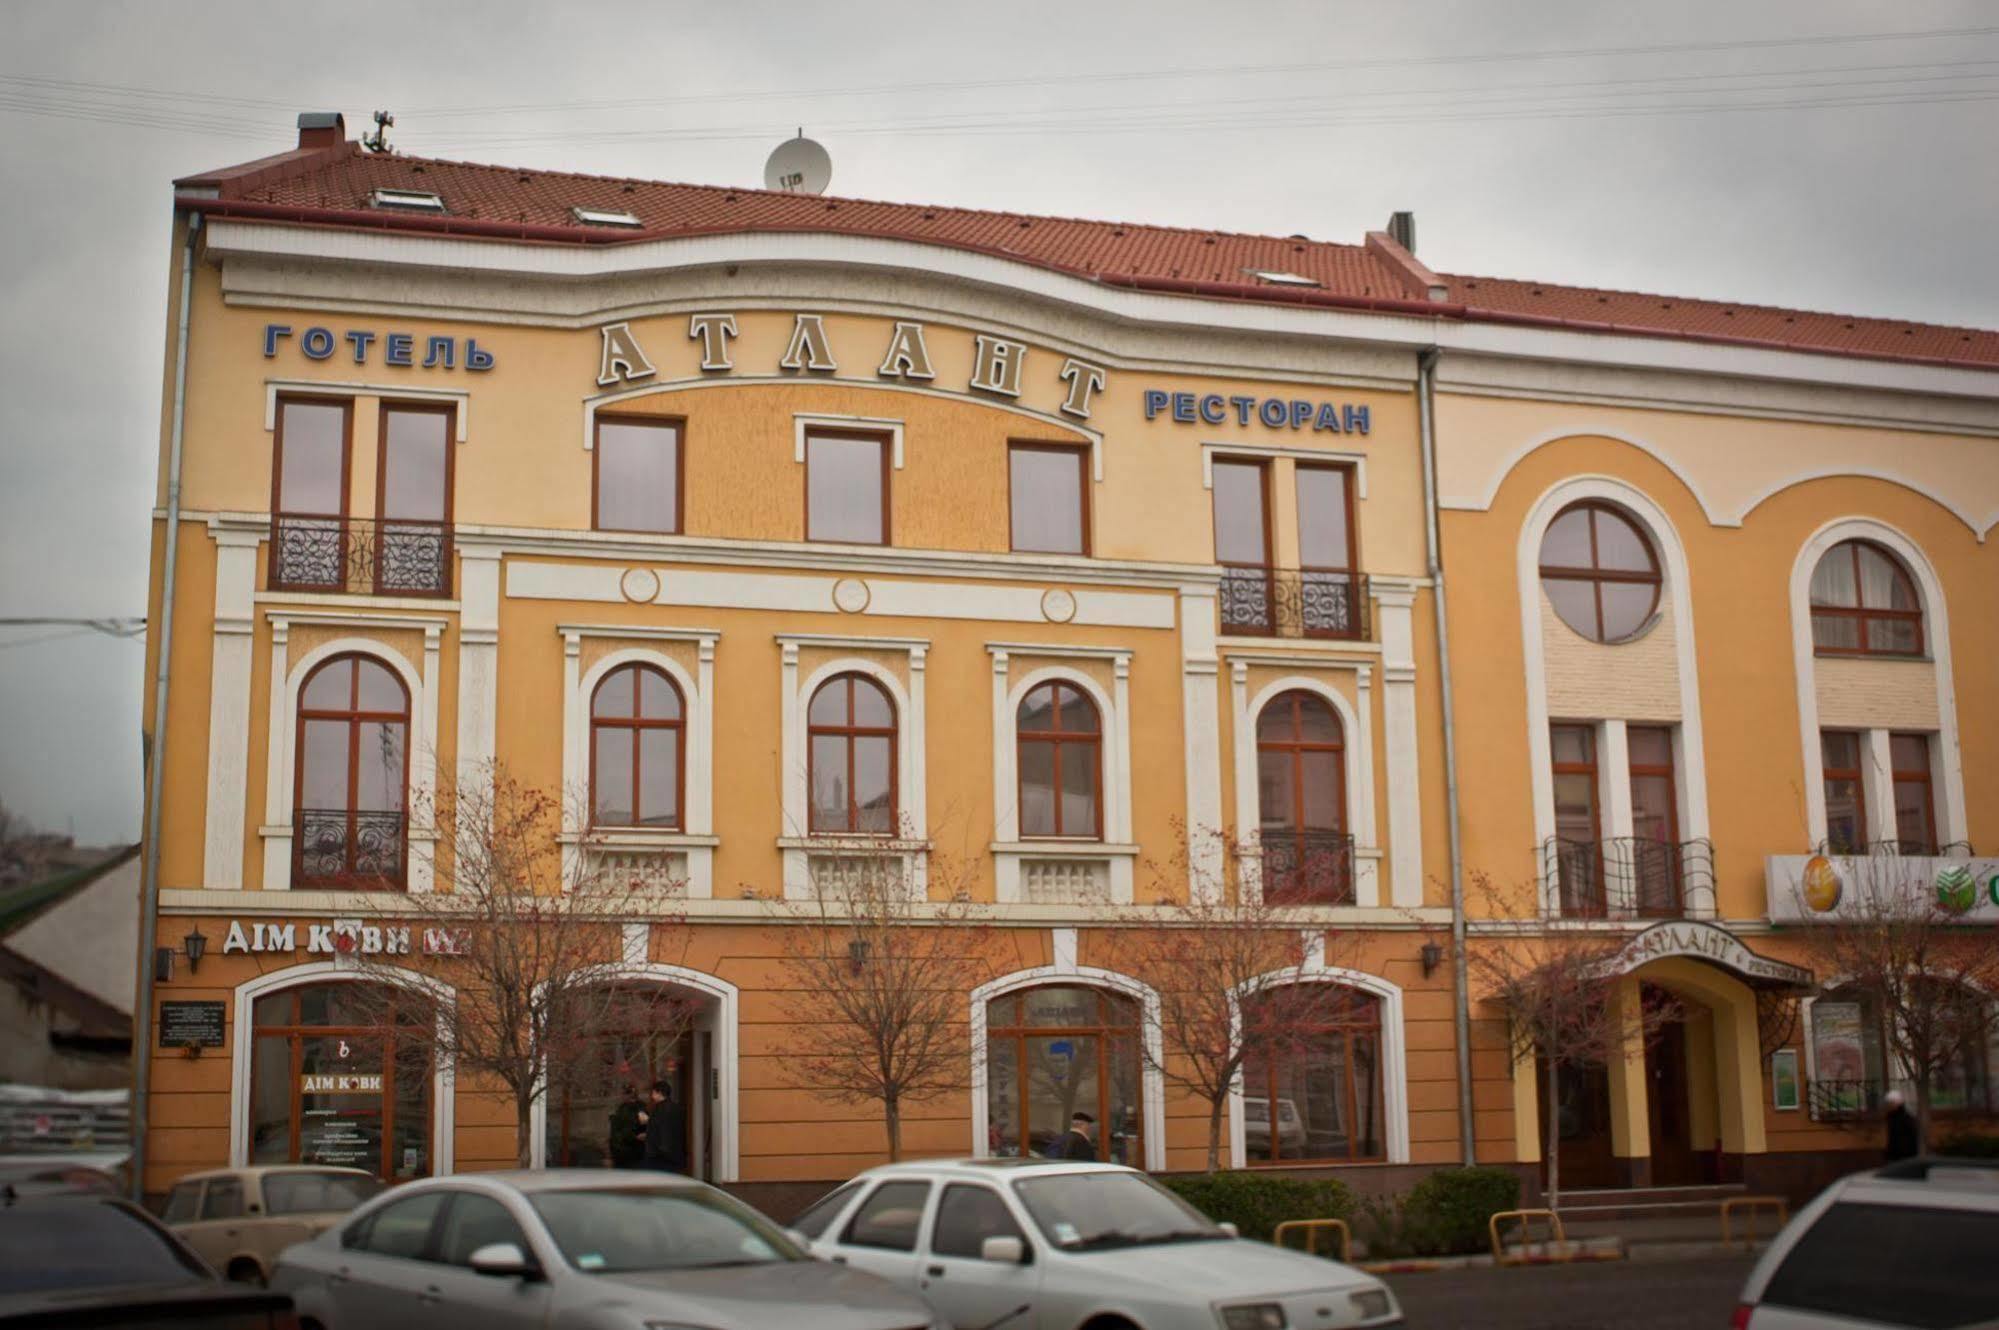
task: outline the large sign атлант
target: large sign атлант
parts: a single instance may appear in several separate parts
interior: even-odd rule
[[[1769,918],[1774,922],[1801,923],[1851,921],[1869,914],[1869,902],[1894,897],[1931,901],[1940,912],[1969,924],[1999,924],[1999,859],[1880,854],[1767,856],[1766,881]]]
[[[1687,958],[1708,962],[1751,980],[1800,987],[1811,985],[1811,970],[1766,957],[1751,950],[1735,935],[1715,924],[1698,921],[1670,921],[1653,925],[1634,936],[1606,965],[1607,973],[1625,975],[1652,961],[1671,958]]]

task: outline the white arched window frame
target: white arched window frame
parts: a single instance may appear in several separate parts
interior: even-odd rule
[[[719,841],[713,831],[713,720],[714,654],[720,631],[704,629],[650,629],[625,626],[562,626],[565,654],[563,776],[564,836],[571,853],[584,837],[589,815],[591,705],[597,687],[612,670],[635,663],[657,668],[670,677],[683,695],[684,788],[682,794],[682,831],[626,829],[589,834],[593,848],[626,853],[681,854],[686,858],[685,895],[692,899],[707,899],[713,895],[713,856]],[[656,648],[630,645],[606,653],[586,670],[581,667],[581,642],[592,637],[688,642],[697,646],[696,672]],[[573,880],[574,860],[565,863],[565,880]]]
[[[925,770],[925,668],[929,643],[922,639],[841,637],[799,634],[778,636],[781,652],[781,795],[783,827],[778,843],[783,854],[785,895],[793,900],[811,897],[813,854],[835,855],[874,852],[900,854],[904,879],[918,900],[927,895],[927,810]],[[816,836],[809,831],[808,710],[812,697],[827,680],[847,673],[863,675],[884,688],[897,715],[896,755],[899,833],[883,838]],[[874,660],[856,656],[836,656],[802,675],[801,650],[815,648],[907,653],[908,684]]]
[[[351,962],[338,960],[292,966],[252,978],[234,989],[232,1059],[230,1087],[229,1167],[242,1168],[250,1166],[249,1116],[254,1085],[252,1063],[255,1032],[254,1005],[258,998],[288,989],[331,982],[391,982],[424,992],[444,1004],[455,1004],[455,989],[436,979],[413,972],[387,972],[381,967],[362,970]],[[434,1060],[431,1102],[431,1159],[433,1176],[443,1176],[454,1171],[455,1075],[449,1059],[441,1054]],[[449,1047],[443,1029],[439,1030],[439,1048]]]
[[[1790,579],[1793,652],[1801,737],[1808,841],[1816,845],[1827,838],[1823,764],[1816,679],[1817,660],[1811,620],[1810,583],[1821,559],[1834,547],[1848,540],[1867,540],[1891,551],[1911,574],[1923,605],[1925,643],[1934,673],[1939,731],[1932,752],[1933,780],[1941,797],[1936,801],[1937,839],[1944,844],[1969,839],[1957,718],[1947,606],[1936,571],[1919,546],[1901,531],[1873,518],[1850,516],[1832,520],[1813,534],[1801,548]],[[1869,788],[1866,802],[1874,825],[1869,840],[1894,840],[1892,800]],[[1890,767],[1886,747],[1886,725],[1870,730],[1870,739],[1878,749],[1869,764],[1884,771]]]
[[[690,1081],[696,1088],[688,1108],[690,1130],[697,1145],[707,1133],[710,1139],[709,1180],[718,1183],[737,1182],[740,1164],[739,991],[735,985],[713,975],[676,965],[628,959],[619,964],[602,966],[598,973],[606,984],[651,983],[678,989],[706,1000],[703,1012],[692,1024],[692,1032],[709,1034],[709,1053],[704,1066],[697,1039]],[[531,1107],[530,1168],[547,1168],[548,1093],[538,1094]],[[643,955],[647,925],[635,925],[628,928],[627,951]]]
[[[1001,904],[1024,900],[1022,860],[1039,857],[1064,860],[1101,860],[1111,904],[1129,905],[1134,899],[1134,866],[1139,847],[1132,840],[1129,672],[1132,652],[1121,648],[1052,647],[989,643],[993,667],[994,758],[993,762],[996,898]],[[1018,797],[1018,717],[1020,705],[1030,690],[1052,680],[1075,686],[1093,700],[1100,718],[1100,791],[1103,833],[1102,840],[1071,839],[1024,840],[1020,833]],[[1013,676],[1019,658],[1065,656],[1106,660],[1112,665],[1113,687],[1108,694],[1099,682],[1072,666],[1047,665]]]
[[[1359,706],[1323,680],[1301,675],[1287,675],[1269,682],[1252,696],[1249,692],[1248,661],[1231,660],[1236,808],[1235,817],[1239,837],[1250,846],[1261,824],[1256,725],[1266,705],[1286,692],[1299,691],[1318,697],[1330,705],[1342,725],[1346,828],[1353,836],[1355,906],[1369,908],[1381,906],[1373,765],[1371,704],[1372,668],[1365,665],[1354,666]],[[1261,894],[1260,857],[1248,852],[1238,859],[1244,889]]]
[[[1816,992],[1799,1000],[1799,1035],[1803,1048],[1804,1077],[1807,1087],[1819,1079],[1816,1058],[1815,1012],[1817,1003],[1824,1000],[1839,1000],[1841,991],[1853,982],[1853,975],[1843,974],[1827,978]],[[1889,1041],[1885,1041],[1885,1046],[1880,1049],[1885,1077],[1893,1082],[1913,1080],[1912,1072]],[[1986,1000],[1990,1019],[1999,1023],[1999,997],[1983,986],[1967,982],[1963,985]],[[1987,1075],[1999,1081],[1999,1050],[1988,1047]],[[1806,1105],[1810,1109],[1808,1087]]]
[[[1569,506],[1589,499],[1610,503],[1639,525],[1660,559],[1663,580],[1662,603],[1671,604],[1680,716],[1676,727],[1675,778],[1681,838],[1702,841],[1710,836],[1703,731],[1689,569],[1682,541],[1668,515],[1651,497],[1624,481],[1605,476],[1581,476],[1555,484],[1536,501],[1522,527],[1517,553],[1531,798],[1537,847],[1555,837],[1556,827],[1546,660],[1541,631],[1544,594],[1540,585],[1540,551],[1548,526]],[[1631,804],[1628,784],[1624,717],[1594,718],[1603,732],[1599,760],[1606,784],[1604,837],[1631,835]],[[1543,884],[1545,909],[1557,910],[1559,886],[1550,874]]]
[[[264,841],[264,890],[289,890],[291,880],[299,699],[306,680],[321,662],[343,653],[366,656],[393,670],[408,691],[411,707],[409,774],[406,798],[408,858],[406,890],[415,895],[430,892],[434,883],[435,808],[439,697],[437,687],[443,620],[358,619],[359,623],[388,628],[420,628],[424,633],[424,668],[421,672],[398,651],[375,639],[347,635],[322,644],[290,664],[288,634],[290,625],[320,622],[310,615],[273,615],[270,732],[265,825],[259,829]],[[357,621],[344,616],[333,621],[353,627]]]
[[[1071,961],[1014,972],[977,987],[970,994],[972,1157],[989,1158],[988,1047],[988,1005],[992,1000],[1027,989],[1053,985],[1091,987],[1136,1000],[1140,1009],[1142,1115],[1146,1171],[1155,1172],[1165,1169],[1165,1122],[1163,1062],[1158,994],[1135,978],[1111,970],[1078,966]]]
[[[1386,979],[1360,971],[1323,965],[1323,938],[1308,941],[1307,957],[1301,968],[1265,975],[1243,986],[1251,995],[1294,983],[1324,983],[1340,985],[1373,996],[1380,1002],[1381,1067],[1386,1163],[1409,1163],[1410,1141],[1406,1071],[1407,1064],[1403,990]],[[1243,1082],[1239,1073],[1229,1098],[1228,1145],[1232,1169],[1246,1168],[1248,1160],[1243,1105]],[[1232,1019],[1240,1025],[1240,1004],[1231,999]]]

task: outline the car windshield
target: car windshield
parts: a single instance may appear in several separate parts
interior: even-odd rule
[[[325,1171],[302,1171],[265,1174],[262,1187],[266,1211],[273,1215],[346,1212],[381,1191],[384,1185],[379,1179],[359,1174]]]
[[[1217,1226],[1159,1184],[1139,1174],[1107,1171],[1058,1174],[1019,1181],[1015,1189],[1037,1226],[1051,1243],[1065,1250],[1080,1251],[1154,1243],[1219,1239],[1227,1236]]]
[[[811,1259],[766,1220],[722,1194],[682,1187],[649,1189],[570,1189],[529,1193],[529,1200],[567,1261],[581,1272],[592,1273],[702,1269]]]
[[[79,1199],[0,1207],[0,1295],[123,1286],[205,1283],[213,1278],[151,1222],[118,1205]]]

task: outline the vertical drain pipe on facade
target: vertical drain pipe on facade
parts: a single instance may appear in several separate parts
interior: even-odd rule
[[[196,239],[203,220],[200,212],[190,212],[182,250],[178,302],[161,601],[157,637],[152,741],[148,758],[141,896],[142,900],[137,995],[133,1015],[134,1076],[130,1107],[131,1141],[131,1190],[134,1200],[144,1201],[153,1015],[154,952],[157,932],[161,826],[180,504],[188,345]]]
[[[1433,344],[1419,352],[1417,390],[1423,472],[1428,576],[1431,583],[1439,655],[1449,854],[1455,1041],[1461,1157],[1465,1167],[1476,1164],[1475,1129],[1471,1072],[1467,939],[1461,834],[1455,744],[1453,688],[1440,535],[1434,413],[1434,373],[1441,351]]]

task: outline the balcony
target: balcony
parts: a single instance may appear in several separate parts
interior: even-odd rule
[[[1370,639],[1368,576],[1360,573],[1287,569],[1229,564],[1224,567],[1219,596],[1221,631],[1226,634],[1284,638],[1305,638],[1362,641]]]
[[[1264,901],[1273,905],[1349,906],[1355,904],[1354,875],[1354,837],[1350,834],[1315,831],[1264,830],[1257,851],[1261,869]]]
[[[1962,841],[1941,845],[1885,839],[1858,846],[1823,841],[1809,854],[1770,855],[1765,858],[1767,911],[1773,923],[1887,922],[1934,910],[1946,912],[1954,924],[1999,925],[1999,858],[1978,855],[1971,845]]]
[[[271,590],[447,597],[452,591],[452,527],[442,522],[279,515],[273,518],[270,548],[269,586]]]
[[[405,814],[398,811],[352,811],[344,809],[299,809],[296,815],[293,840],[293,884],[302,887],[339,887],[368,890],[399,890],[404,886],[407,843]]]
[[[1551,838],[1542,845],[1540,875],[1546,898],[1559,918],[1601,920],[1711,918],[1716,914],[1712,844],[1704,839],[1675,843],[1640,837],[1615,837],[1593,842]]]

